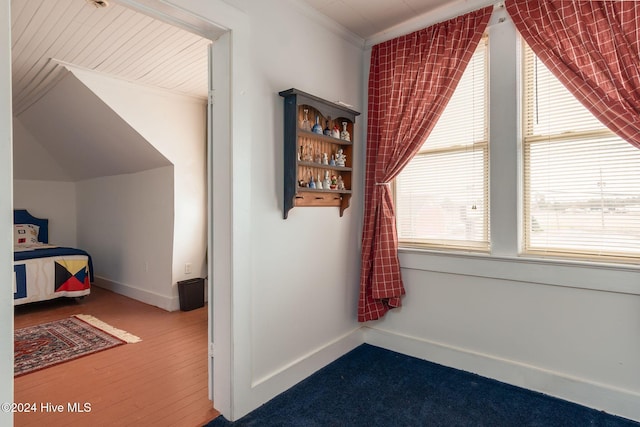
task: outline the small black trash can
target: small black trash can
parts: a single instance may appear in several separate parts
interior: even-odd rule
[[[180,309],[182,311],[188,311],[203,307],[204,305],[204,278],[196,278],[177,282],[179,295]]]

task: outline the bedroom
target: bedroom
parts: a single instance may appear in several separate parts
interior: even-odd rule
[[[206,276],[206,160],[206,134],[207,48],[209,41],[118,5],[102,11],[81,0],[62,2],[19,1],[12,2],[14,53],[14,96],[13,141],[13,203],[15,208],[25,208],[35,215],[49,219],[51,242],[58,245],[85,248],[92,255],[97,275],[93,284],[167,310],[178,310],[179,303],[176,281]],[[145,46],[145,54],[154,58],[157,63],[140,71],[140,62],[132,61],[122,74],[135,70],[141,77],[137,83],[86,70],[86,61],[98,61],[103,67],[118,64],[124,55],[137,54],[134,46]],[[121,23],[127,21],[146,28],[138,37],[128,37]],[[63,62],[74,53],[79,55],[74,66]],[[152,37],[158,48],[152,49],[143,37]],[[59,64],[50,68],[49,57],[57,58]],[[186,81],[175,69],[192,74]],[[44,51],[44,40],[57,40]],[[172,77],[163,80],[154,69]],[[49,81],[39,81],[37,76],[47,76]],[[185,264],[190,264],[191,272],[185,272]],[[148,79],[155,79],[155,87],[149,84]],[[97,292],[87,298],[100,298]],[[81,56],[81,46],[88,46]],[[73,44],[82,39],[85,45]]]
[[[97,284],[168,310],[178,308],[176,282],[188,278],[184,265],[191,264],[191,277],[205,277],[205,202],[206,198],[205,167],[207,40],[118,5],[103,10],[78,0],[65,2],[17,1],[13,4],[14,74],[14,206],[50,220],[51,241],[61,245],[86,247],[96,260]],[[192,65],[182,71],[200,77],[188,79],[175,71],[183,61]],[[140,34],[132,38],[122,26],[125,21],[139,25],[127,31]],[[122,59],[132,55],[141,58],[122,67]],[[152,48],[144,37],[151,37],[158,47]],[[134,49],[144,45],[144,54]],[[167,80],[158,70],[172,76]],[[174,91],[160,90],[164,87],[173,87]]]
[[[380,322],[359,326],[355,315],[361,206],[355,202],[342,219],[334,211],[295,211],[285,223],[281,218],[281,130],[281,102],[276,92],[293,87],[334,100],[342,100],[363,111],[367,47],[325,22],[280,0],[267,7],[257,2],[241,2],[243,13],[223,2],[213,2],[207,7],[194,0],[178,0],[170,2],[235,31],[230,51],[234,68],[229,104],[233,107],[231,131],[233,143],[226,147],[234,160],[230,172],[213,183],[233,204],[227,213],[234,219],[221,226],[222,247],[233,254],[233,260],[221,264],[227,277],[220,282],[229,284],[226,294],[217,295],[224,306],[214,327],[223,329],[218,359],[225,362],[234,379],[233,395],[219,402],[240,416],[364,340],[428,358],[432,354],[461,368],[530,385],[541,384],[564,396],[581,395],[592,401],[631,402],[638,396],[637,386],[629,386],[627,380],[637,377],[640,348],[637,336],[638,314],[637,273],[632,270],[520,263],[510,257],[512,240],[503,241],[502,259],[464,258],[448,255],[402,254],[409,294],[406,306]],[[501,194],[515,195],[514,150],[508,149],[495,158],[502,173],[495,181]],[[509,212],[496,218],[496,224],[513,225],[516,219]],[[309,264],[327,267],[319,277],[308,275]],[[420,21],[422,28],[442,18],[443,14]],[[513,354],[514,342],[527,346],[520,354]],[[337,60],[329,61],[317,53],[331,52]],[[620,361],[619,366],[599,365],[597,361]],[[559,283],[542,285],[551,273]],[[225,341],[234,341],[234,352],[226,351]],[[3,176],[4,188],[10,188],[10,180]],[[501,201],[507,208],[514,201],[510,199]],[[231,384],[222,377],[219,387]],[[562,345],[571,337],[572,348]],[[507,101],[508,111],[514,110],[512,101]],[[301,56],[301,61],[289,61],[295,55]],[[8,204],[6,189],[0,193]],[[604,336],[605,346],[597,343]],[[304,33],[306,38],[290,36]],[[509,237],[514,233],[496,234]]]

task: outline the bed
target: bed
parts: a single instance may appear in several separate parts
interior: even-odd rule
[[[48,226],[48,220],[34,217],[27,210],[14,210],[14,306],[32,302],[49,300],[62,297],[83,297],[89,294],[91,285],[93,281],[93,268],[91,256],[85,251],[75,248],[55,246],[49,243]]]

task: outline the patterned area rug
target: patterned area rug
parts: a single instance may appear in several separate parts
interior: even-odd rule
[[[78,315],[69,318],[16,330],[14,334],[15,355],[14,364],[14,376],[20,376],[38,370],[62,363],[127,343],[138,342],[140,339],[124,331],[118,330],[91,316]]]

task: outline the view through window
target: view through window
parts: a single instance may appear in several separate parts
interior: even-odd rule
[[[640,150],[613,134],[576,100],[539,60],[526,45],[523,57],[524,63],[523,144],[524,163],[524,253],[619,260],[640,257]]]
[[[483,37],[451,99],[433,130],[418,153],[398,176],[394,184],[398,237],[401,246],[410,246],[480,250],[488,250],[489,244],[488,191],[488,158],[489,154],[487,124],[487,58],[488,38]]]

